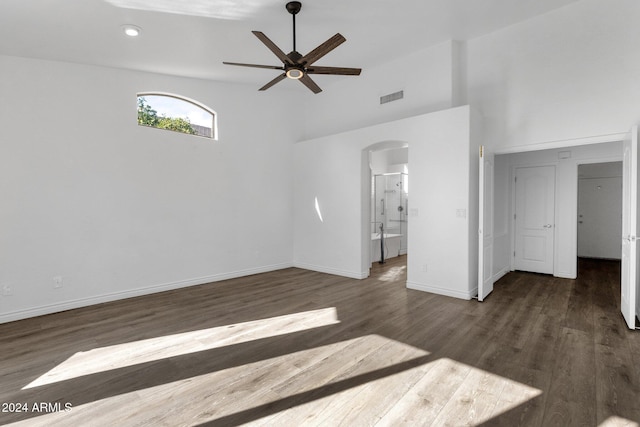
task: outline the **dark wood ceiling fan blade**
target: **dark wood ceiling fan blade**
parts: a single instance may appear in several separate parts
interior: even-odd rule
[[[263,91],[268,89],[286,78],[286,74],[284,73],[275,78],[259,89],[259,91]]]
[[[322,89],[310,78],[308,74],[305,73],[299,80],[301,82],[315,94],[316,94],[322,91]]]
[[[273,42],[263,33],[259,31],[251,31],[261,41],[285,64],[292,65],[294,64],[292,60]]]
[[[280,66],[261,65],[255,64],[236,63],[234,62],[223,62],[223,64],[228,65],[240,66],[258,68],[273,69],[280,70],[284,70],[284,67]]]
[[[356,75],[354,76],[360,75],[362,69],[358,68],[334,67],[312,66],[306,70],[307,73],[312,74],[321,74],[344,75]]]
[[[299,63],[309,66],[327,54],[341,44],[347,40],[339,33],[330,38],[326,41],[304,56],[300,59]]]

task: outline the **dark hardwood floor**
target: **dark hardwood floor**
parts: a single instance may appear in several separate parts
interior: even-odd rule
[[[356,280],[293,268],[116,302],[0,325],[0,423],[15,425],[107,426],[250,425],[287,426],[311,425],[330,426],[468,425],[597,426],[639,425],[640,419],[640,332],[627,330],[619,310],[619,262],[580,260],[577,281],[514,271],[500,280],[486,302],[466,301],[406,289],[405,257],[390,259],[385,265],[374,264],[370,279]]]

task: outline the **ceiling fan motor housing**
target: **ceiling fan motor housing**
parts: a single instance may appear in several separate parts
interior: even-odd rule
[[[286,8],[288,12],[294,15],[298,13],[301,9],[302,5],[301,2],[295,1],[291,1],[286,4]]]
[[[298,51],[293,51],[286,55],[294,64],[291,65],[285,64],[284,69],[285,67],[285,73],[288,78],[293,79],[299,79],[303,77],[305,73],[304,65],[299,63],[299,60],[303,57]]]
[[[303,56],[298,52],[294,50],[295,51],[293,51],[286,55],[292,62],[297,63],[298,63],[300,59],[302,59]]]

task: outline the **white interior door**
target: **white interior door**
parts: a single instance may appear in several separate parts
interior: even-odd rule
[[[628,134],[623,141],[623,164],[622,237],[621,276],[621,311],[629,328],[635,329],[635,323],[637,300],[637,270],[638,260],[637,241],[638,201],[638,129],[636,125]]]
[[[514,269],[518,270],[550,274],[553,273],[554,240],[555,228],[555,166],[541,166],[539,167],[522,167],[516,168],[515,181],[515,242]]]
[[[479,258],[478,263],[478,300],[483,301],[493,289],[493,275],[492,271],[493,261],[493,166],[494,155],[481,146],[479,160],[479,247],[478,254]]]

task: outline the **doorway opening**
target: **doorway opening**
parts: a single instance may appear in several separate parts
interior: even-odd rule
[[[588,144],[565,147],[560,146],[549,149],[514,153],[495,154],[493,211],[494,243],[494,253],[492,274],[496,276],[505,271],[521,270],[539,272],[517,263],[515,258],[521,255],[527,258],[542,259],[541,254],[551,254],[552,271],[544,271],[557,277],[573,279],[577,278],[578,234],[582,225],[578,223],[578,181],[583,171],[593,167],[599,177],[604,176],[596,164],[621,164],[622,149],[620,140],[593,144]],[[549,236],[548,240],[538,236],[528,238],[530,245],[516,245],[516,225],[533,225],[541,233],[546,232]],[[533,201],[527,202],[529,198],[520,201],[522,205],[522,212],[518,212],[517,205],[519,194],[515,188],[526,183],[525,177],[530,181],[530,188],[525,190],[532,190]],[[549,241],[553,239],[552,247],[543,252],[543,243]],[[551,195],[546,202],[536,202],[538,195],[541,201],[545,193]],[[549,168],[549,178],[537,176]],[[515,178],[520,172],[528,172],[527,176]],[[616,202],[616,209],[622,210],[621,203]],[[619,228],[616,233],[619,240],[621,234]],[[555,177],[551,171],[555,168]],[[555,181],[555,190],[551,188]],[[548,191],[536,191],[544,188]],[[606,173],[611,177],[616,174]],[[591,173],[590,178],[597,177]]]
[[[363,183],[367,190],[363,205],[368,207],[366,238],[367,242],[365,251],[369,255],[366,259],[369,269],[373,268],[378,265],[386,264],[387,260],[394,259],[394,264],[403,263],[406,269],[407,262],[409,225],[408,220],[409,173],[408,166],[408,143],[401,141],[385,141],[366,147],[363,154],[367,161],[363,166]]]
[[[578,258],[585,258],[611,260],[620,260],[622,249],[621,244],[622,214],[622,162],[608,162],[604,163],[578,164],[577,253]]]
[[[607,163],[620,164],[622,157],[622,142],[613,140],[608,142],[570,146],[557,145],[549,149],[504,153],[495,153],[493,159],[493,199],[490,205],[491,210],[483,212],[492,219],[492,253],[490,271],[487,275],[494,283],[509,272],[516,270],[530,271],[529,267],[518,264],[515,259],[519,253],[528,258],[542,259],[546,257],[532,255],[549,254],[553,258],[549,262],[553,269],[550,273],[559,278],[576,279],[578,271],[578,226],[578,185],[579,175],[578,168],[584,165]],[[525,180],[520,178],[516,179],[518,172],[540,171],[549,166],[555,167],[555,191],[548,190],[549,194],[555,193],[554,199],[543,203],[523,202],[526,213],[517,214],[516,186],[524,184]],[[543,252],[544,242],[549,240],[539,236],[527,237],[530,241],[528,245],[516,245],[516,226],[518,221],[522,220],[521,224],[526,224],[526,215],[530,216],[529,221],[538,227],[540,232],[546,232],[553,240],[552,247]],[[546,180],[529,173],[534,176],[533,181],[540,183]],[[547,188],[543,185],[531,185],[531,189]],[[616,202],[616,208],[622,209],[621,203]],[[615,238],[619,239],[621,234],[619,229]]]
[[[585,274],[585,263],[612,263],[620,266],[620,289],[621,299],[619,307],[629,328],[633,329],[639,312],[640,300],[637,296],[638,288],[635,278],[637,232],[628,225],[640,218],[636,197],[636,165],[638,156],[636,127],[620,140],[563,147],[559,145],[549,149],[518,153],[504,153],[495,156],[496,169],[494,187],[496,196],[493,206],[497,219],[494,225],[497,229],[506,228],[511,235],[509,239],[511,244],[500,245],[495,239],[493,273],[509,264],[509,271],[514,271],[515,228],[513,224],[521,218],[515,208],[516,169],[554,165],[556,169],[554,268],[552,273],[555,277],[573,279]],[[511,201],[498,197],[501,193],[511,194]],[[511,263],[507,262],[508,257],[512,258]]]
[[[377,174],[373,176],[372,225],[371,242],[372,240],[371,257],[372,263],[376,261],[383,264],[387,259],[407,254],[408,224],[407,220],[408,206],[408,174],[404,172],[396,173]]]

